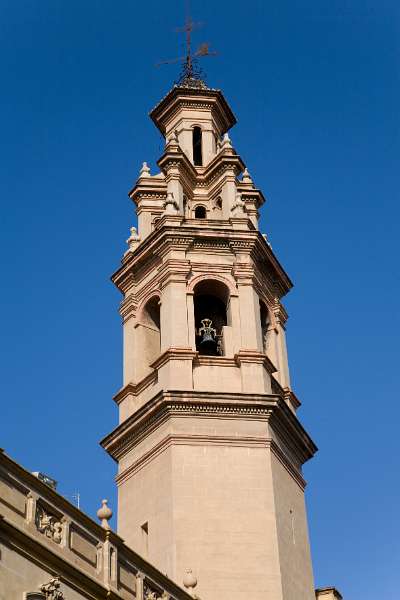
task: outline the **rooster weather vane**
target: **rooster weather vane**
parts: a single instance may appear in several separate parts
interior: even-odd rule
[[[203,23],[194,23],[190,15],[187,4],[186,18],[184,26],[176,29],[176,32],[186,34],[186,51],[185,55],[169,60],[160,62],[155,66],[160,66],[166,64],[171,64],[182,63],[181,73],[175,84],[179,86],[190,87],[205,88],[206,86],[203,80],[205,77],[199,63],[199,59],[208,56],[215,56],[217,52],[210,50],[209,44],[206,42],[201,43],[195,52],[192,51],[192,34],[193,30],[201,26]]]

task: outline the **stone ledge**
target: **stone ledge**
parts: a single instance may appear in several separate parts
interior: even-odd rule
[[[159,392],[141,408],[122,423],[101,442],[102,447],[117,461],[152,431],[173,416],[193,416],[199,418],[231,418],[265,420],[270,424],[283,446],[289,450],[284,452],[291,463],[296,456],[296,463],[302,464],[311,458],[316,452],[317,448],[283,398],[275,395],[192,391],[170,390]]]

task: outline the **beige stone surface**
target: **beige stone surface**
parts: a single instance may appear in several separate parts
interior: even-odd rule
[[[111,529],[102,527],[53,490],[0,451],[0,600],[25,600],[27,593],[40,593],[40,588],[55,578],[59,580],[59,591],[62,595],[55,600],[102,599],[115,600],[150,600],[145,594],[152,590],[156,593],[154,600],[160,599],[163,593],[176,600],[192,600],[188,594],[126,545]],[[54,600],[51,595],[41,595],[36,600]]]
[[[132,548],[148,553],[149,560],[179,583],[190,568],[199,582],[195,591],[204,600],[313,600],[314,590],[304,497],[303,463],[317,450],[294,414],[300,403],[291,391],[285,335],[287,315],[281,301],[292,285],[265,238],[258,230],[258,211],[266,199],[256,187],[227,133],[236,120],[220,91],[205,89],[174,88],[151,113],[151,117],[166,139],[165,151],[158,162],[160,172],[152,176],[144,166],[130,196],[137,208],[140,238],[112,278],[124,296],[121,313],[124,325],[124,386],[115,397],[120,411],[120,426],[101,443],[118,463],[118,531]],[[199,315],[202,310],[215,311],[214,334],[219,336],[218,351],[204,354],[200,340]],[[160,326],[153,339],[143,333],[143,315],[153,294],[159,298]],[[201,128],[202,164],[194,149],[194,128]],[[198,206],[203,207],[205,218],[196,218]],[[159,356],[152,361],[158,342],[160,338]],[[215,329],[219,317],[223,325]]]

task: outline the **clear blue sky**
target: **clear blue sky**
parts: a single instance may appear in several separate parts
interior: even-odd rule
[[[398,572],[400,559],[399,484],[399,285],[398,252],[399,204],[400,8],[397,1],[340,0],[220,1],[205,0],[194,4],[193,17],[206,23],[195,39],[211,41],[219,55],[204,61],[210,86],[221,88],[239,120],[230,136],[268,200],[261,223],[296,286],[287,298],[289,355],[294,388],[303,403],[298,415],[321,450],[305,469],[310,527],[316,586],[336,585],[348,600],[398,600]],[[171,87],[177,67],[154,68],[154,63],[181,53],[181,41],[173,31],[183,20],[183,2],[116,0],[0,0],[0,146],[2,219],[1,370],[2,413],[1,446],[30,470],[42,470],[59,480],[59,490],[67,495],[79,489],[84,510],[92,515],[106,496],[115,508],[114,464],[97,444],[117,423],[117,410],[111,399],[121,384],[121,327],[117,310],[120,297],[108,279],[119,263],[135,215],[127,194],[144,159],[154,168],[163,144],[147,113]]]

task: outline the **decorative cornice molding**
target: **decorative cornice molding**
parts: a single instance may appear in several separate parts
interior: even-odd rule
[[[159,130],[165,135],[167,123],[171,122],[174,116],[183,109],[188,108],[195,110],[210,110],[221,135],[230,128],[237,122],[221,91],[209,89],[186,89],[175,85],[170,91],[156,106],[150,113],[151,118]]]
[[[283,442],[284,447],[290,449],[288,456],[296,456],[295,464],[302,464],[312,457],[317,449],[315,445],[307,434],[294,414],[281,397],[265,394],[225,393],[172,390],[158,393],[103,440],[101,444],[114,459],[118,460],[169,417],[174,416],[195,416],[199,418],[226,418],[266,419],[270,423],[277,435]]]
[[[127,295],[121,302],[119,311],[124,324],[130,319],[135,317],[138,305],[134,295]]]
[[[195,350],[194,352],[191,347],[171,347],[166,350],[151,364],[151,368],[158,369],[165,365],[168,361],[173,360],[189,360],[193,361],[197,354]]]
[[[177,221],[175,225],[168,224],[168,219],[163,217],[158,224],[158,228],[142,241],[140,245],[125,264],[113,275],[112,280],[122,291],[134,283],[133,272],[136,280],[140,278],[143,266],[145,265],[144,273],[149,271],[149,260],[160,261],[160,256],[165,255],[171,249],[181,249],[186,252],[190,247],[204,251],[208,245],[211,251],[219,248],[221,252],[228,252],[227,245],[236,255],[249,254],[254,262],[253,270],[257,272],[257,277],[262,278],[264,273],[275,289],[275,295],[282,296],[288,292],[292,285],[288,277],[265,242],[261,235],[255,230],[237,230],[232,227],[223,229],[214,224],[205,229],[199,229],[186,222],[182,222],[183,216],[174,217]],[[239,275],[243,267],[237,263],[237,270]],[[128,285],[129,277],[133,281]]]
[[[155,369],[140,380],[136,383],[129,383],[123,387],[114,395],[113,399],[117,405],[118,405],[130,396],[136,397],[142,392],[149,387],[156,384],[158,380],[158,374]]]
[[[276,323],[282,325],[282,327],[285,327],[286,322],[288,318],[288,315],[285,309],[278,298],[275,298],[275,300],[274,304],[272,308]]]
[[[278,370],[276,368],[266,354],[262,353],[257,350],[246,350],[242,349],[235,356],[235,360],[238,365],[242,363],[258,364],[262,364],[270,375]]]
[[[197,353],[194,362],[194,367],[205,366],[231,367],[237,367],[237,363],[234,357],[220,356],[213,356],[201,355]]]

